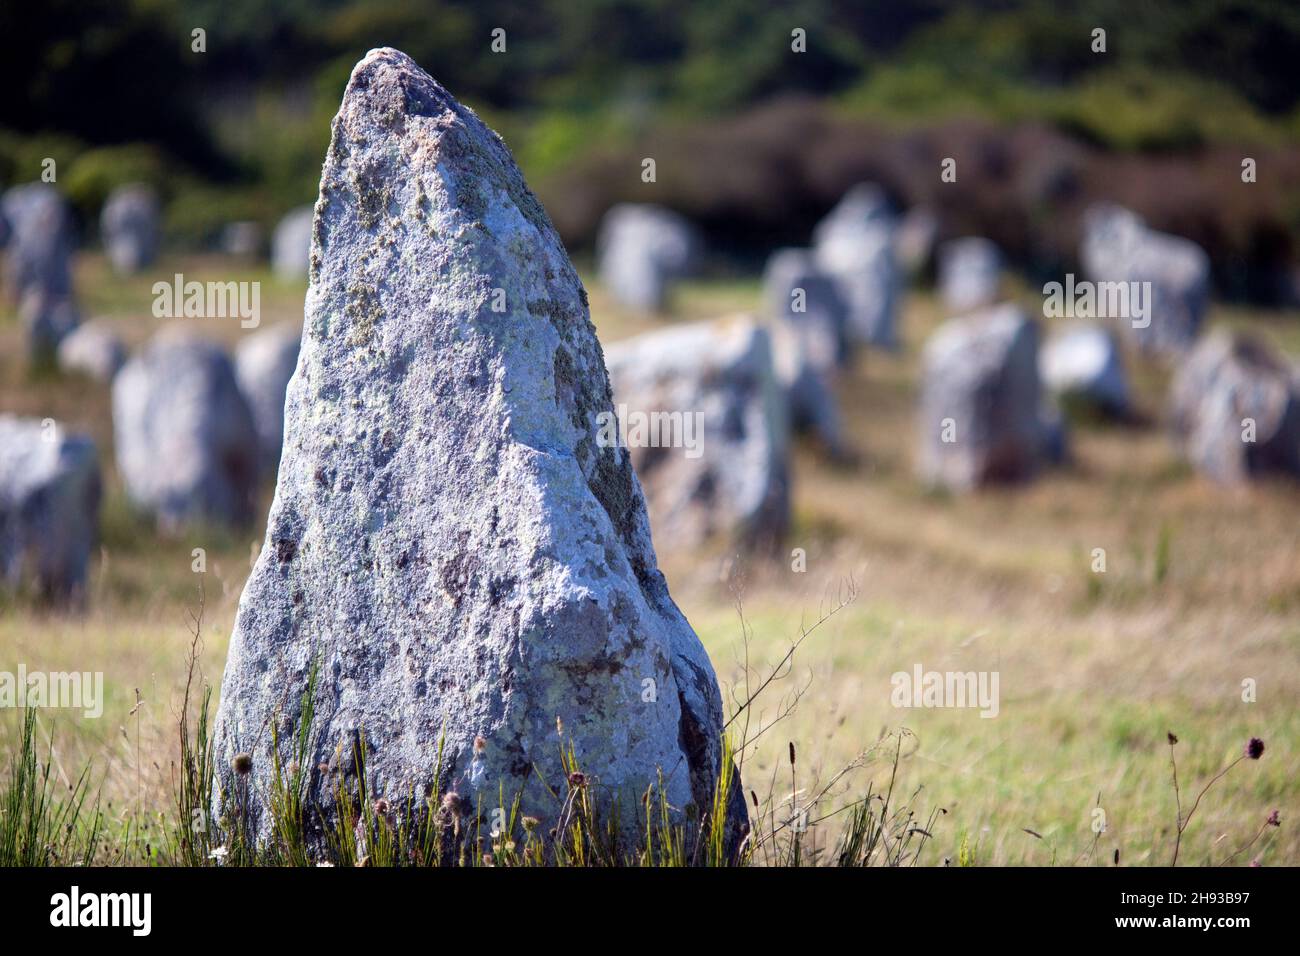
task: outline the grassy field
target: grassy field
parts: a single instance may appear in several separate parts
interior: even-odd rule
[[[1184,805],[1255,736],[1267,743],[1262,760],[1244,761],[1210,790],[1183,837],[1180,864],[1221,863],[1254,837],[1272,809],[1283,820],[1233,863],[1300,864],[1297,830],[1300,709],[1300,487],[1275,481],[1233,491],[1209,485],[1180,464],[1159,424],[1167,375],[1147,366],[1134,374],[1145,425],[1076,427],[1071,462],[1027,486],[953,497],[924,492],[912,475],[919,348],[941,317],[928,294],[907,298],[899,354],[865,353],[838,387],[856,459],[828,464],[811,447],[796,449],[793,533],[787,547],[806,551],[806,572],[794,571],[789,557],[741,564],[723,552],[659,555],[674,595],[710,651],[727,695],[737,700],[775,668],[780,676],[752,707],[742,775],[761,800],[786,807],[792,790],[814,821],[809,845],[830,846],[845,815],[833,811],[891,782],[894,730],[906,728],[896,784],[921,820],[942,809],[920,864],[1113,864],[1163,864],[1171,858],[1177,821],[1167,733],[1174,733]],[[99,441],[106,477],[102,543],[84,613],[49,613],[21,602],[0,606],[0,669],[104,671],[104,717],[87,721],[58,710],[40,714],[39,738],[53,733],[56,778],[71,784],[87,762],[115,833],[137,826],[134,838],[113,839],[109,860],[141,860],[160,839],[158,817],[170,809],[178,711],[194,612],[203,601],[201,670],[218,684],[237,602],[263,531],[197,530],[161,541],[128,510],[112,462],[112,433],[107,388],[23,370],[19,331],[10,312],[0,324],[0,412],[53,417]],[[902,709],[891,706],[891,674],[925,670],[998,672],[1000,713],[986,720],[974,709]],[[87,315],[104,315],[134,345],[155,331],[148,279],[122,281],[91,255],[78,264]],[[261,280],[263,323],[301,320],[303,290],[254,269],[240,275],[222,260],[195,258],[164,263],[157,276]],[[674,301],[674,320],[755,308],[760,295],[754,282],[688,284]],[[1212,320],[1255,328],[1300,356],[1300,318],[1219,309]],[[592,314],[606,343],[652,327],[655,319],[620,312],[591,284]],[[16,746],[18,718],[0,712],[0,763]],[[242,334],[235,320],[193,320],[229,344]],[[852,598],[806,637],[782,667],[793,641],[846,597]],[[207,573],[190,570],[196,546],[207,550]],[[1106,573],[1091,571],[1094,548],[1106,549]],[[1246,678],[1257,683],[1257,701],[1241,699]],[[1104,811],[1106,832],[1094,833],[1097,807]]]

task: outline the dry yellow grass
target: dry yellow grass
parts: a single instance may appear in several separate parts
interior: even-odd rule
[[[838,387],[858,462],[833,467],[802,446],[796,453],[792,547],[807,550],[807,573],[793,572],[788,557],[737,565],[720,546],[707,554],[660,554],[675,597],[705,641],[728,692],[743,697],[744,643],[735,598],[743,602],[752,672],[765,673],[852,578],[857,598],[806,639],[786,677],[755,703],[750,731],[783,713],[782,701],[799,695],[798,706],[744,753],[746,786],[779,802],[790,796],[787,741],[798,744],[797,786],[807,795],[888,729],[911,729],[900,780],[919,813],[946,808],[925,863],[955,856],[964,841],[980,864],[1109,862],[1117,848],[1125,864],[1168,862],[1175,819],[1166,731],[1176,732],[1184,797],[1236,755],[1250,735],[1266,740],[1264,759],[1244,762],[1210,792],[1183,841],[1182,863],[1220,862],[1252,836],[1271,809],[1281,809],[1283,825],[1254,848],[1264,864],[1300,863],[1296,702],[1300,695],[1300,487],[1274,481],[1236,492],[1208,485],[1180,464],[1158,426],[1076,429],[1072,464],[1026,486],[956,498],[926,494],[911,477],[918,349],[939,318],[928,296],[911,295],[903,318],[904,346],[897,356],[868,353]],[[107,391],[87,383],[28,378],[18,363],[18,332],[10,316],[0,327],[0,411],[56,417],[97,437],[104,452],[108,483],[103,551],[92,570],[92,599],[85,615],[47,614],[24,605],[0,608],[0,669],[21,661],[30,669],[104,671],[107,697],[103,720],[87,722],[60,715],[55,738],[60,766],[71,777],[89,759],[117,820],[166,810],[176,711],[199,586],[205,594],[203,669],[216,683],[258,528],[240,536],[200,530],[160,542],[126,511],[112,466]],[[927,670],[998,671],[1000,715],[983,720],[975,710],[897,709],[890,704],[890,675],[922,664]],[[91,314],[104,312],[135,343],[153,331],[147,282],[122,283],[90,256],[78,275]],[[264,272],[232,276],[223,262],[201,258],[166,264],[160,275],[263,279],[263,321],[300,320],[302,289],[275,284]],[[695,283],[677,297],[674,318],[700,318],[757,305],[753,283]],[[592,312],[605,342],[654,327],[656,318],[622,313],[592,287]],[[888,771],[878,760],[851,774],[812,815],[834,810]],[[1294,350],[1300,323],[1229,311],[1216,318],[1260,328]],[[1154,420],[1160,412],[1165,375],[1146,368],[1138,377],[1140,407]],[[0,715],[0,759],[13,747],[15,720]],[[208,573],[191,573],[191,547],[208,548]],[[814,828],[817,846],[833,840],[836,817]],[[1091,551],[1106,548],[1107,572],[1091,573]],[[237,324],[212,322],[216,336],[232,342]],[[1258,701],[1241,701],[1245,678],[1258,681]],[[1107,830],[1095,840],[1093,809],[1106,813]]]

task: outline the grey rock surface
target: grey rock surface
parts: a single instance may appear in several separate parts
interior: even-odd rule
[[[1204,250],[1191,240],[1151,230],[1136,213],[1114,204],[1099,204],[1086,211],[1080,256],[1087,278],[1096,283],[1150,283],[1150,312],[1148,317],[1132,316],[1111,317],[1133,339],[1144,353],[1177,357],[1192,347],[1208,310],[1210,287],[1210,262]]]
[[[160,204],[155,190],[146,184],[137,183],[117,187],[108,197],[101,212],[101,236],[109,260],[115,271],[121,274],[135,274],[152,264],[157,256],[160,232]]]
[[[1217,331],[1203,339],[1177,370],[1171,388],[1171,416],[1175,442],[1189,462],[1201,473],[1220,483],[1233,484],[1274,473],[1300,477],[1300,381],[1295,366],[1258,339],[1227,331]]]
[[[278,277],[286,281],[300,280],[308,275],[313,236],[312,232],[314,211],[312,206],[302,206],[292,210],[281,219],[273,233],[271,255],[273,270]]]
[[[84,594],[91,551],[96,539],[101,487],[96,447],[89,437],[67,434],[54,422],[0,415],[0,584],[8,591],[26,591],[51,600],[76,599]]]
[[[57,357],[59,366],[64,372],[81,374],[101,383],[110,383],[127,360],[127,351],[123,342],[107,323],[101,320],[92,320],[79,326],[63,338],[58,347]]]
[[[717,321],[681,324],[613,344],[606,352],[607,364],[636,471],[648,499],[651,523],[661,547],[684,550],[714,537],[755,549],[778,544],[788,527],[790,503],[789,420],[784,390],[775,375],[770,334],[750,317],[738,316]],[[684,423],[695,423],[695,446],[661,441],[658,446],[637,440],[634,423],[652,421],[655,414],[673,416]],[[644,434],[656,435],[651,425]]]
[[[282,322],[260,330],[242,339],[235,352],[235,369],[237,381],[252,413],[261,449],[261,460],[265,472],[274,475],[278,467],[283,437],[284,409],[287,387],[296,367],[300,348],[301,333],[294,323]]]
[[[970,316],[948,321],[928,341],[923,354],[919,468],[921,478],[927,485],[961,491],[992,483],[1022,480],[1033,476],[1057,439],[1052,437],[1053,425],[1044,415],[1038,368],[1037,327],[1017,305],[1001,305]]]
[[[896,312],[901,281],[895,258],[895,240],[896,220],[882,191],[874,185],[860,184],[851,189],[834,209],[820,222],[813,233],[817,265],[833,277],[848,311],[847,331],[854,341],[891,349],[897,347]]]
[[[112,413],[117,464],[130,501],[137,508],[155,517],[160,529],[171,534],[197,522],[242,526],[251,520],[258,473],[258,444],[252,416],[236,383],[232,362],[218,345],[194,337],[187,329],[173,327],[163,330],[131,358],[112,381]]]
[[[1120,351],[1113,332],[1108,328],[1085,322],[1077,322],[1068,324],[1053,332],[1042,347],[1039,359],[1040,375],[1047,392],[1070,405],[1077,404],[1106,415],[1122,417],[1130,411],[1130,390]]]
[[[673,283],[691,272],[699,253],[699,240],[689,222],[676,212],[657,205],[624,203],[613,207],[603,217],[597,236],[597,261],[600,280],[615,301],[628,307],[651,311],[663,311]]]
[[[938,250],[938,281],[943,304],[953,313],[960,314],[989,306],[999,301],[1003,257],[995,243],[982,237],[965,237],[944,242]]]
[[[567,787],[559,753],[570,746],[599,800],[637,799],[662,769],[669,801],[678,809],[707,806],[721,763],[722,702],[710,662],[659,573],[640,488],[626,452],[598,445],[598,417],[613,410],[610,389],[582,286],[553,227],[499,137],[402,52],[372,50],[354,69],[333,127],[317,203],[302,352],[287,395],[284,448],[264,547],[242,595],[227,662],[214,741],[225,794],[246,788],[247,824],[257,838],[268,839],[272,727],[285,742],[296,728],[313,661],[320,665],[307,796],[326,821],[336,813],[339,789],[360,790],[358,753],[364,740],[364,795],[410,811],[408,795],[428,793],[442,751],[442,792],[453,788],[464,805],[492,807],[521,793],[521,811],[552,825]],[[252,773],[237,783],[230,759],[249,753]],[[739,788],[731,796],[736,822],[745,816]]]

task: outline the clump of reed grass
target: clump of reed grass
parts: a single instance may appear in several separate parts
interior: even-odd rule
[[[11,759],[8,778],[0,795],[0,867],[87,866],[93,862],[100,843],[103,822],[97,799],[88,807],[90,764],[83,769],[75,782],[66,786],[66,793],[59,794],[57,783],[51,779],[55,762],[52,732],[42,758],[36,737],[37,713],[33,708],[22,708],[17,752]]]

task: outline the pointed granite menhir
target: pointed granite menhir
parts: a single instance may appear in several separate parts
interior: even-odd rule
[[[663,774],[670,805],[707,812],[721,765],[722,705],[710,660],[658,571],[641,490],[625,449],[598,446],[599,414],[613,409],[609,381],[581,284],[556,233],[500,138],[405,55],[380,48],[356,65],[334,124],[316,209],[301,357],[287,394],[283,453],[264,547],[241,598],[224,677],[216,741],[226,792],[239,794],[256,837],[269,838],[273,725],[286,764],[314,660],[319,668],[308,798],[328,824],[341,785],[356,796],[357,752],[364,740],[365,800],[385,799],[394,808],[439,786],[486,810],[521,793],[521,812],[554,824],[567,786],[560,751],[572,747],[590,785],[601,798],[625,798],[624,824],[637,818],[637,798]],[[252,756],[249,777],[236,781],[230,768],[239,753]],[[745,821],[739,787],[730,797],[733,830]],[[441,781],[434,780],[443,733]]]

